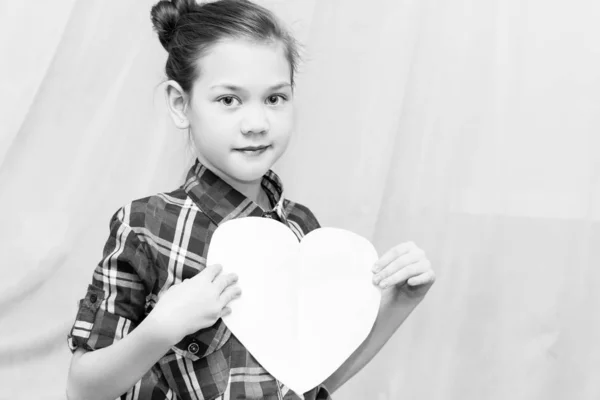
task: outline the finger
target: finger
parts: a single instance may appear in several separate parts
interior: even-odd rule
[[[220,294],[226,289],[230,286],[234,284],[238,281],[238,275],[231,273],[232,274],[221,275],[216,278],[214,282],[217,286],[218,293]]]
[[[395,259],[409,252],[414,245],[412,242],[406,242],[394,247],[386,252],[386,253],[377,260],[372,269],[373,272],[376,273],[378,272],[390,263]]]
[[[417,276],[415,276],[407,280],[407,284],[411,286],[415,286],[434,283],[435,279],[435,274],[433,271],[429,271]]]
[[[373,280],[374,283],[377,284],[384,279],[396,273],[403,268],[407,266],[420,261],[421,260],[420,255],[412,252],[408,252],[395,259],[391,263],[386,266],[379,272],[374,275]]]
[[[208,266],[199,274],[201,274],[208,279],[209,279],[209,282],[213,282],[215,279],[221,272],[223,268],[220,264],[215,264]]]
[[[430,270],[430,264],[428,260],[422,260],[422,261],[415,263],[409,265],[403,268],[394,274],[379,282],[379,287],[384,288],[399,284],[402,284],[411,278],[422,274]]]
[[[220,315],[221,318],[226,316],[230,314],[231,314],[231,308],[229,307],[224,307],[221,312]]]
[[[231,301],[241,296],[241,289],[237,286],[230,286],[226,289],[225,289],[221,295],[221,299],[223,306],[224,306],[228,305]]]

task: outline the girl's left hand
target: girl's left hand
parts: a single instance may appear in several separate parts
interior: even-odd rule
[[[384,289],[395,286],[399,289],[404,289],[413,296],[424,296],[435,280],[435,274],[432,269],[430,261],[427,258],[425,252],[412,242],[405,242],[394,247],[384,254],[375,264],[373,268],[373,283]]]

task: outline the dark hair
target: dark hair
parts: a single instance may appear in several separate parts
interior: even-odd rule
[[[179,83],[184,91],[190,93],[194,81],[199,73],[197,61],[209,48],[220,40],[228,38],[244,38],[254,41],[271,42],[279,40],[285,45],[285,54],[290,66],[292,87],[294,83],[294,74],[297,70],[297,66],[299,55],[296,41],[286,30],[275,16],[268,10],[247,0],[221,0],[199,4],[194,0],[175,0],[171,1],[160,1],[151,9],[151,19],[160,41],[169,54],[165,68],[167,77]]]

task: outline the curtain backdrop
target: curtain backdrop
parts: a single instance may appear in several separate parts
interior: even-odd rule
[[[260,0],[284,19],[305,47],[297,91],[298,125],[290,150],[274,169],[282,176],[288,197],[311,207],[323,225],[350,229],[372,240],[379,252],[411,239],[426,251],[439,277],[433,289],[371,364],[337,392],[334,399],[363,400],[599,400],[600,347],[594,342],[600,335],[600,97],[600,3],[593,0],[373,0]],[[153,1],[91,1],[57,0],[50,2],[0,1],[0,248],[0,399],[63,399],[70,355],[65,338],[105,242],[111,213],[130,200],[179,186],[191,159],[184,132],[174,129],[166,111],[161,83],[166,55],[151,28],[149,13]]]

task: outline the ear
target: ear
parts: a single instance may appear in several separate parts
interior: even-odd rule
[[[165,93],[168,109],[175,126],[180,129],[186,129],[190,126],[188,117],[187,116],[187,110],[189,101],[189,97],[175,80],[170,80],[165,83]]]

